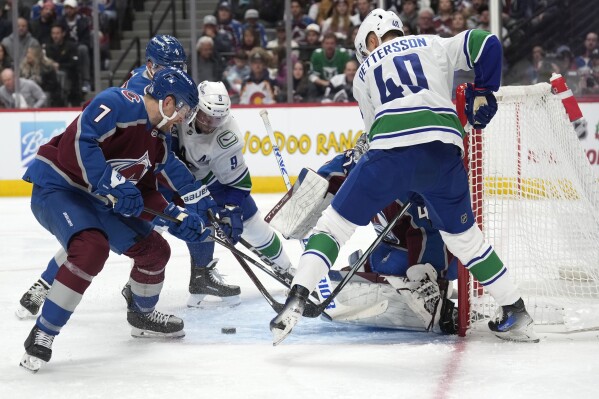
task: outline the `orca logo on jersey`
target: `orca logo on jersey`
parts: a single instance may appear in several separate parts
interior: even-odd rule
[[[21,122],[21,158],[23,167],[28,167],[34,159],[40,147],[50,141],[52,137],[59,135],[65,130],[67,124],[63,121],[59,122],[55,121],[38,121],[36,122]]]
[[[114,170],[130,181],[134,184],[140,181],[152,165],[149,158],[147,150],[142,157],[138,159],[110,159],[108,162]]]

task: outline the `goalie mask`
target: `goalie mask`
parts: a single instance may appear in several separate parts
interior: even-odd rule
[[[211,133],[217,128],[225,123],[229,115],[231,103],[226,87],[221,81],[217,82],[203,81],[198,85],[199,97],[199,111],[196,116],[195,123],[197,128],[204,133]]]
[[[399,31],[403,34],[403,25],[400,19],[394,12],[384,10],[379,8],[370,12],[360,25],[354,43],[356,50],[356,56],[359,62],[363,63],[366,58],[370,55],[367,44],[368,35],[372,32],[375,34],[378,42],[377,47],[382,44],[382,37],[387,33],[391,31]]]

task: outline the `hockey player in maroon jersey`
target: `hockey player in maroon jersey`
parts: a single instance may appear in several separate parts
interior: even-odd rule
[[[164,281],[164,269],[170,255],[169,243],[153,230],[151,222],[166,226],[171,234],[186,241],[203,241],[211,232],[205,226],[206,209],[215,206],[208,190],[196,183],[190,173],[170,150],[170,129],[175,123],[192,121],[197,111],[198,94],[195,82],[184,72],[174,68],[166,68],[156,73],[144,97],[124,88],[110,88],[98,94],[65,131],[40,148],[37,156],[22,178],[34,184],[31,203],[32,212],[40,224],[53,234],[67,251],[67,257],[61,265],[41,312],[25,343],[26,352],[20,365],[34,372],[51,358],[53,340],[71,316],[92,280],[102,269],[110,251],[129,256],[134,262],[130,277],[130,291],[127,318],[134,336],[156,336],[179,337],[184,335],[182,319],[154,310]],[[186,189],[179,190],[186,205],[185,210],[167,202],[157,190],[157,174],[166,170],[179,188],[187,181]],[[178,224],[143,213],[144,206],[182,220]]]

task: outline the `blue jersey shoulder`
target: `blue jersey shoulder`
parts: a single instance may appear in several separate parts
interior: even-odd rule
[[[145,88],[152,82],[147,75],[145,66],[136,68],[133,72],[131,76],[127,82],[125,83],[124,87],[137,93],[143,96],[145,93]]]
[[[92,128],[97,134],[102,135],[108,133],[117,127],[142,123],[147,123],[148,116],[142,96],[127,88],[113,87],[105,90],[98,94],[85,109],[81,116],[81,124]]]

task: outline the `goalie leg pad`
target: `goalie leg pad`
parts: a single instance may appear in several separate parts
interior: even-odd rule
[[[305,237],[314,226],[320,217],[323,211],[332,201],[333,195],[327,192],[329,185],[327,180],[310,169],[304,168],[300,173],[297,180],[293,186],[266,216],[265,221],[278,231],[286,238],[301,239]]]

